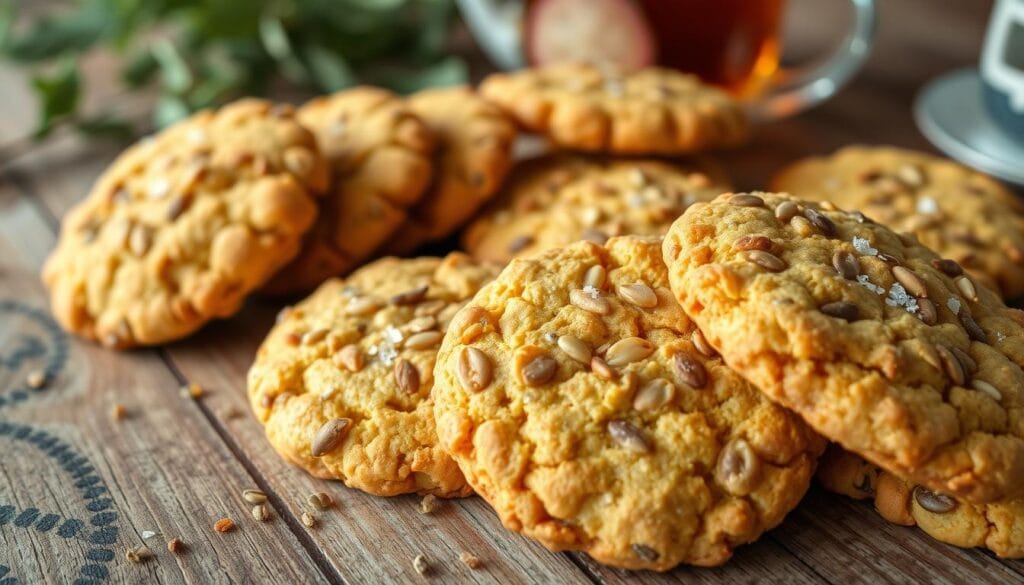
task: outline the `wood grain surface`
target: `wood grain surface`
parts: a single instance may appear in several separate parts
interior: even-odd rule
[[[271,449],[246,404],[245,373],[280,304],[256,298],[237,317],[210,325],[193,337],[157,350],[113,353],[68,337],[50,319],[37,273],[55,239],[61,215],[83,195],[120,146],[81,142],[70,135],[30,149],[16,159],[0,162],[0,583],[352,583],[413,582],[474,583],[878,583],[883,582],[1024,583],[1024,561],[1001,561],[983,550],[964,550],[938,543],[917,530],[885,523],[867,505],[813,489],[782,525],[751,546],[742,547],[728,565],[714,569],[679,568],[666,574],[632,573],[604,567],[577,553],[553,553],[505,529],[485,504],[476,498],[445,502],[435,514],[421,514],[418,497],[374,498],[332,482],[314,479],[284,462]],[[795,158],[855,142],[884,143],[931,150],[912,123],[911,109],[915,93],[928,78],[976,62],[990,3],[985,1],[882,0],[878,45],[866,68],[850,87],[829,103],[794,119],[760,128],[752,144],[721,156],[739,186],[757,189],[777,167]],[[30,132],[34,105],[21,88],[25,74],[0,66],[0,152]],[[844,2],[795,1],[789,27],[797,53],[807,54],[831,37],[821,18],[800,18],[801,10],[823,11],[838,28]],[[256,522],[240,493],[249,487],[267,492],[272,515],[268,522]],[[323,491],[332,495],[338,505],[322,512],[308,506],[308,495]],[[117,100],[115,83],[93,87],[91,104]],[[137,563],[126,560],[126,551],[146,544],[154,556]],[[99,79],[110,72],[110,59],[100,57],[86,65]],[[463,551],[479,556],[483,566],[473,571],[458,560]],[[132,116],[145,117],[148,108],[135,98],[123,107]],[[222,516],[234,519],[236,530],[221,534],[212,527]],[[29,388],[26,378],[38,370],[48,378],[42,389]],[[179,389],[190,382],[205,389],[199,399],[183,396]],[[413,558],[423,554],[431,568],[424,577],[413,570]],[[166,549],[171,538],[180,538],[187,546],[176,555]],[[316,514],[316,526],[306,527],[300,519],[307,510]]]

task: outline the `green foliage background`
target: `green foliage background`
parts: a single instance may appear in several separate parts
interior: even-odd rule
[[[126,132],[132,129],[110,112],[85,117],[78,108],[86,80],[81,78],[77,62],[86,52],[104,46],[124,56],[121,81],[129,91],[156,84],[160,93],[154,112],[154,125],[160,128],[195,111],[239,96],[265,94],[271,84],[282,80],[320,92],[332,92],[361,82],[379,85],[405,93],[427,86],[460,83],[466,79],[466,66],[460,58],[446,53],[445,48],[454,15],[453,0],[81,0],[55,8],[36,18],[19,17],[14,0],[0,0],[0,55],[33,70],[33,86],[42,110],[35,136],[43,137],[65,123],[89,134]]]

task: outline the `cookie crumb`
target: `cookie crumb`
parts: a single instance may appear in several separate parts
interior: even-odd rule
[[[219,533],[226,533],[235,530],[235,524],[233,520],[228,517],[224,517],[217,521],[214,525],[214,530]]]
[[[184,551],[185,547],[184,543],[181,539],[176,537],[171,540],[167,542],[167,547],[169,551],[174,554],[178,554]]]
[[[419,554],[414,558],[413,563],[413,567],[416,572],[421,575],[425,575],[429,572],[430,568],[429,563],[424,554]]]
[[[141,546],[127,550],[125,554],[125,558],[132,563],[142,563],[153,555],[151,551],[146,545],[141,545]]]
[[[441,504],[437,497],[432,494],[428,494],[420,501],[420,512],[423,514],[432,514],[438,510]]]
[[[481,560],[475,555],[467,551],[462,551],[459,556],[460,561],[468,567],[474,570],[479,568],[482,564]]]
[[[122,404],[114,404],[112,411],[112,417],[115,421],[119,421],[124,419],[127,415],[127,411],[126,407]]]
[[[204,394],[204,390],[203,387],[196,383],[188,383],[190,384],[183,385],[180,390],[182,396],[186,398],[197,399],[201,398]]]
[[[48,381],[46,373],[42,370],[34,370],[27,375],[26,382],[29,387],[36,390],[42,389]]]

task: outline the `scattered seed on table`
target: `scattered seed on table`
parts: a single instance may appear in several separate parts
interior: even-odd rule
[[[185,547],[184,543],[181,539],[176,537],[171,540],[167,543],[167,547],[170,552],[174,554],[178,554],[184,551]]]
[[[440,502],[437,497],[432,494],[428,494],[420,501],[420,512],[424,514],[432,514],[440,508]]]
[[[482,564],[481,560],[477,556],[469,552],[465,551],[460,553],[459,558],[461,562],[471,569],[475,569],[479,568]]]
[[[235,524],[233,520],[229,517],[225,517],[218,520],[214,525],[214,530],[219,533],[226,533],[231,531],[235,529]]]

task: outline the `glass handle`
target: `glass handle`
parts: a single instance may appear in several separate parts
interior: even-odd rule
[[[748,114],[755,123],[777,120],[792,116],[826,100],[848,83],[867,58],[874,40],[876,25],[876,10],[874,0],[850,0],[854,11],[854,21],[844,40],[829,59],[820,65],[800,67],[780,71],[765,91],[745,104]]]

